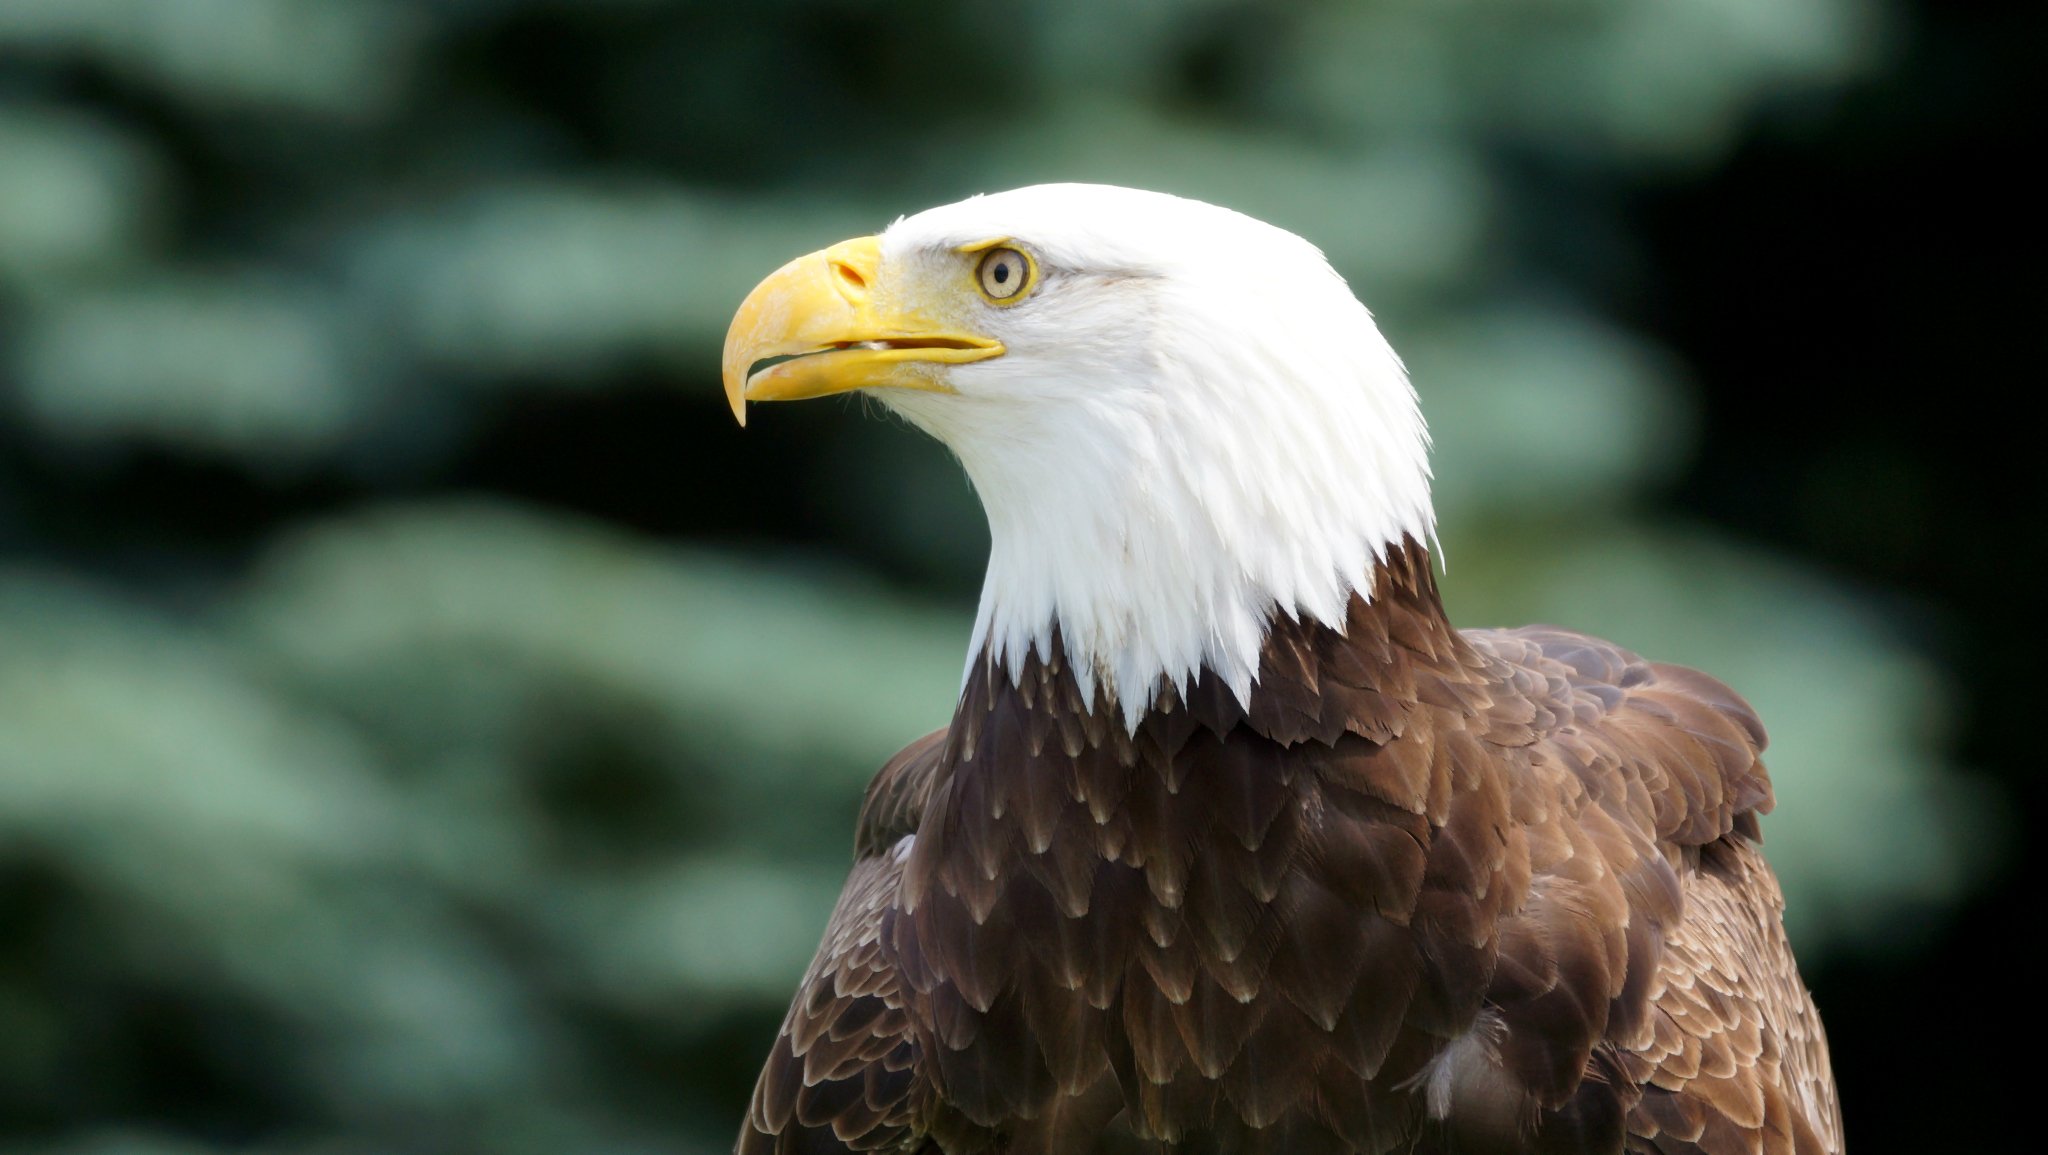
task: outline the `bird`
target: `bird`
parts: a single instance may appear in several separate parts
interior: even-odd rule
[[[1458,629],[1436,588],[1429,434],[1407,372],[1370,313],[1312,243],[1275,225],[1191,198],[1103,185],[1047,184],[970,197],[790,261],[744,298],[721,356],[725,396],[742,427],[751,403],[862,393],[944,444],[960,462],[986,513],[991,548],[951,722],[894,755],[865,791],[847,881],[757,1080],[736,1152],[1043,1153],[1841,1153],[1842,1124],[1825,1035],[1783,929],[1783,895],[1762,853],[1759,818],[1774,805],[1758,715],[1721,681],[1564,628]]]

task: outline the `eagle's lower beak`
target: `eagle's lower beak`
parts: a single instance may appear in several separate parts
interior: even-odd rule
[[[896,296],[879,292],[881,253],[878,238],[867,236],[792,260],[757,286],[741,304],[725,339],[722,363],[725,392],[736,419],[744,426],[746,402],[806,399],[865,388],[890,387],[950,392],[939,371],[941,365],[977,361],[1002,354],[1001,342],[938,323],[912,306],[887,299]],[[759,361],[788,358],[754,371]]]

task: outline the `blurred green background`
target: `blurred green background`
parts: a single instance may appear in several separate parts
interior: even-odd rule
[[[2035,815],[2038,437],[1997,407],[2039,384],[2040,296],[2010,165],[2038,145],[2040,5],[1890,0],[772,0],[0,0],[0,1151],[45,1153],[714,1152],[728,1147],[753,1076],[840,883],[860,788],[888,753],[949,715],[986,542],[973,494],[939,448],[853,404],[765,408],[742,436],[715,382],[722,326],[747,287],[787,257],[971,192],[1064,178],[1135,184],[1225,202],[1322,244],[1409,360],[1435,431],[1450,608],[1465,624],[1564,623],[1712,671],[1751,696],[1771,727],[1780,809],[1765,825],[1801,956],[1834,1036],[1849,1126],[1861,1152],[1959,1150],[2006,1135],[1987,1065],[1955,1061],[2005,1037],[1996,990]]]

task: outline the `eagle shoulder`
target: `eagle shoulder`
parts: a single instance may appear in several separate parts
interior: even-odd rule
[[[892,848],[902,837],[914,834],[941,776],[940,765],[949,728],[943,727],[912,742],[894,756],[879,770],[866,790],[856,827],[855,854],[858,860]]]
[[[814,959],[803,978],[760,1075],[735,1149],[738,1155],[824,1151],[912,1151],[917,1049],[897,970],[885,944],[906,857],[898,845],[915,830],[938,775],[946,731],[942,729],[913,742],[885,765],[868,786],[857,827],[854,862]]]
[[[1510,841],[1526,846],[1528,882],[1522,900],[1498,924],[1498,954],[1481,1021],[1501,1065],[1540,1107],[1533,1146],[1541,1151],[1551,1139],[1570,1149],[1592,1137],[1665,1153],[1839,1152],[1839,1116],[1818,1021],[1783,935],[1781,897],[1761,852],[1758,819],[1774,802],[1761,756],[1766,738],[1756,714],[1731,688],[1698,670],[1645,660],[1614,644],[1550,626],[1463,634],[1505,688],[1489,713],[1510,722],[1489,740],[1508,798]]]

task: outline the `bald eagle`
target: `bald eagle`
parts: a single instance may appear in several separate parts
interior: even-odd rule
[[[866,791],[849,879],[759,1079],[736,1149],[742,1153],[1479,1152],[1840,1153],[1843,1135],[1824,1033],[1782,930],[1780,890],[1760,851],[1758,817],[1773,804],[1758,717],[1720,681],[1563,629],[1458,630],[1434,587],[1428,434],[1401,361],[1317,248],[1238,212],[1166,195],[1104,186],[1048,185],[971,198],[789,262],[746,297],[728,333],[722,372],[731,407],[863,390],[945,444],[962,462],[987,512],[992,550],[953,720],[892,758]]]

